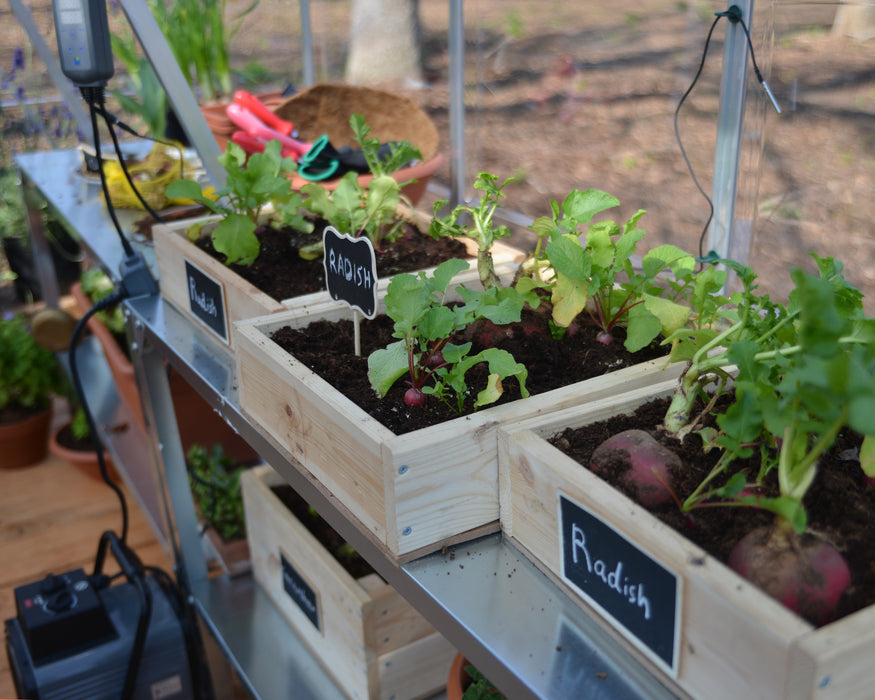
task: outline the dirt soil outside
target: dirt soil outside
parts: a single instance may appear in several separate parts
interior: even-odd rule
[[[466,182],[481,170],[520,180],[508,189],[507,208],[520,214],[513,241],[527,248],[533,240],[524,223],[548,212],[550,199],[562,199],[571,189],[599,188],[618,196],[623,206],[610,217],[622,221],[640,208],[649,211],[640,224],[648,231],[645,247],[671,242],[696,254],[709,211],[687,170],[674,134],[673,113],[695,74],[715,11],[725,10],[725,3],[623,0],[586,7],[564,2],[477,0],[465,4]],[[836,4],[783,2],[761,3],[750,24],[758,60],[784,112],[776,114],[751,76],[736,211],[740,223],[737,258],[752,262],[763,288],[782,300],[790,290],[789,267],[799,265],[815,270],[806,253],[831,254],[846,262],[846,277],[870,297],[875,297],[875,230],[875,43],[831,34]],[[266,90],[300,82],[302,62],[298,11],[282,0],[262,0],[232,40],[232,65],[240,71],[255,64],[267,69],[264,83],[253,87]],[[704,191],[711,193],[725,19],[716,27],[701,78],[680,113],[679,134]],[[438,123],[444,154],[449,154],[448,7],[446,0],[419,0],[425,85],[391,88],[413,97]],[[318,81],[342,80],[349,27],[349,0],[310,3]],[[7,5],[0,33],[0,64],[6,70],[24,35]],[[47,41],[54,42],[50,0],[36,0],[28,6]],[[445,188],[450,181],[449,158],[432,182]],[[427,212],[436,194],[420,206]],[[37,69],[36,80],[48,81]]]

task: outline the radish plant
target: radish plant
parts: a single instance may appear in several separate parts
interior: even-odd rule
[[[421,153],[406,141],[388,144],[382,149],[378,140],[369,137],[370,129],[361,115],[353,114],[350,119],[350,125],[373,178],[366,187],[358,182],[358,173],[351,171],[342,176],[332,192],[316,181],[302,186],[301,191],[308,197],[303,203],[308,210],[321,216],[339,231],[357,237],[365,234],[379,252],[384,242],[391,243],[398,238],[407,219],[398,212],[401,203],[412,209],[410,202],[402,193],[401,188],[405,184],[398,181],[391,175],[412,160],[421,158]],[[316,258],[322,251],[320,242],[310,248],[309,254]]]
[[[474,365],[485,362],[489,365],[488,385],[479,391],[473,407],[478,408],[498,400],[503,392],[502,380],[515,376],[524,397],[528,395],[525,385],[527,370],[505,350],[491,347],[470,355],[472,343],[455,344],[451,342],[453,336],[478,319],[486,319],[497,325],[518,322],[525,300],[512,289],[491,288],[481,292],[458,286],[457,290],[463,301],[452,308],[444,304],[448,285],[453,277],[469,265],[464,260],[451,259],[438,266],[430,278],[425,272],[395,275],[390,282],[385,299],[387,315],[394,320],[394,337],[399,338],[387,347],[374,351],[368,358],[368,374],[371,387],[383,397],[402,376],[407,375],[408,389],[405,394],[405,402],[412,407],[422,406],[427,395],[435,396],[461,413],[469,390],[464,377]]]
[[[560,204],[551,200],[552,216],[538,218],[531,227],[538,237],[533,255],[522,265],[517,285],[523,292],[535,287],[550,294],[552,305],[552,320],[559,328],[567,328],[585,310],[601,329],[596,339],[605,344],[613,343],[613,331],[618,324],[627,328],[625,346],[631,353],[644,348],[661,334],[668,335],[687,324],[691,308],[684,302],[689,286],[671,279],[691,279],[695,265],[694,257],[674,246],[664,245],[651,250],[642,258],[640,271],[634,268],[632,259],[645,232],[636,226],[645,212],[641,209],[621,226],[611,220],[592,222],[595,215],[621,204],[615,197],[599,190],[574,190]],[[667,271],[671,272],[666,282],[657,283],[657,278]]]
[[[251,265],[260,253],[260,242],[255,234],[263,212],[270,206],[277,210],[279,218],[305,232],[313,231],[313,224],[298,214],[302,201],[301,195],[292,190],[289,175],[297,170],[294,158],[282,157],[280,141],[270,141],[266,145],[263,153],[246,154],[236,143],[229,142],[227,149],[219,159],[227,174],[226,186],[212,194],[203,191],[198,183],[188,180],[177,180],[167,187],[168,197],[194,200],[223,217],[221,221],[211,233],[214,249],[226,256],[226,264]],[[193,226],[188,232],[189,237],[196,240],[200,234],[200,226]]]
[[[508,226],[495,224],[495,214],[505,196],[503,191],[515,178],[509,178],[500,184],[498,177],[487,172],[480,172],[475,180],[474,188],[483,192],[479,202],[476,206],[457,205],[448,216],[441,218],[437,216],[439,212],[447,203],[446,199],[437,201],[434,206],[434,215],[428,232],[435,238],[444,237],[469,238],[478,245],[477,263],[479,277],[484,288],[503,286],[495,270],[492,249],[493,243],[511,235]],[[467,225],[462,222],[466,216],[471,217],[471,225]]]

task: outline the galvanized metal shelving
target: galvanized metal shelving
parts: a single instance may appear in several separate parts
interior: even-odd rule
[[[453,556],[439,552],[401,566],[388,559],[335,500],[311,481],[299,464],[287,460],[239,411],[233,358],[226,348],[193,326],[159,296],[130,299],[126,306],[149,435],[104,435],[122,473],[159,534],[176,557],[202,619],[253,696],[261,698],[286,698],[294,688],[297,697],[338,698],[342,695],[251,578],[208,577],[164,365],[169,362],[231,426],[344,536],[394,587],[511,698],[672,698],[672,694],[542,573],[497,534],[454,547]],[[117,234],[98,195],[99,188],[79,175],[79,154],[74,150],[18,156],[24,188],[36,190],[47,202],[51,213],[79,238],[91,256],[112,276],[116,276],[122,253]],[[148,244],[134,243],[153,266],[155,253]],[[101,373],[101,362],[88,359],[88,372]],[[121,212],[122,225],[129,231],[134,215]],[[44,233],[36,228],[32,233],[36,243]]]

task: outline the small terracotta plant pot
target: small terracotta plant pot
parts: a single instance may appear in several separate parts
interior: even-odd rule
[[[39,462],[46,457],[48,449],[48,442],[52,413],[52,409],[48,408],[27,418],[13,422],[0,424],[0,468],[7,469],[25,467]]]
[[[466,658],[460,653],[456,655],[450,668],[446,689],[447,700],[461,700],[465,690],[470,682],[470,678],[464,668],[469,664]]]
[[[90,446],[90,439],[88,445],[82,449],[78,449],[64,445],[59,439],[61,432],[71,424],[65,423],[53,432],[49,440],[48,447],[49,452],[55,456],[70,462],[80,472],[94,479],[102,481],[96,452]],[[109,454],[104,450],[104,459],[109,477],[116,482],[120,479]]]

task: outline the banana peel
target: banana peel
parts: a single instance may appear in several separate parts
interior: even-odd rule
[[[189,200],[170,199],[165,196],[166,189],[169,184],[183,177],[183,165],[187,165],[187,169],[190,174],[195,168],[192,164],[184,162],[181,152],[164,144],[156,143],[147,156],[143,159],[125,163],[127,170],[139,193],[152,209],[157,211],[173,205],[185,205],[194,203]],[[144,210],[146,209],[129,184],[121,165],[116,159],[103,162],[103,169],[110,198],[114,207]]]

